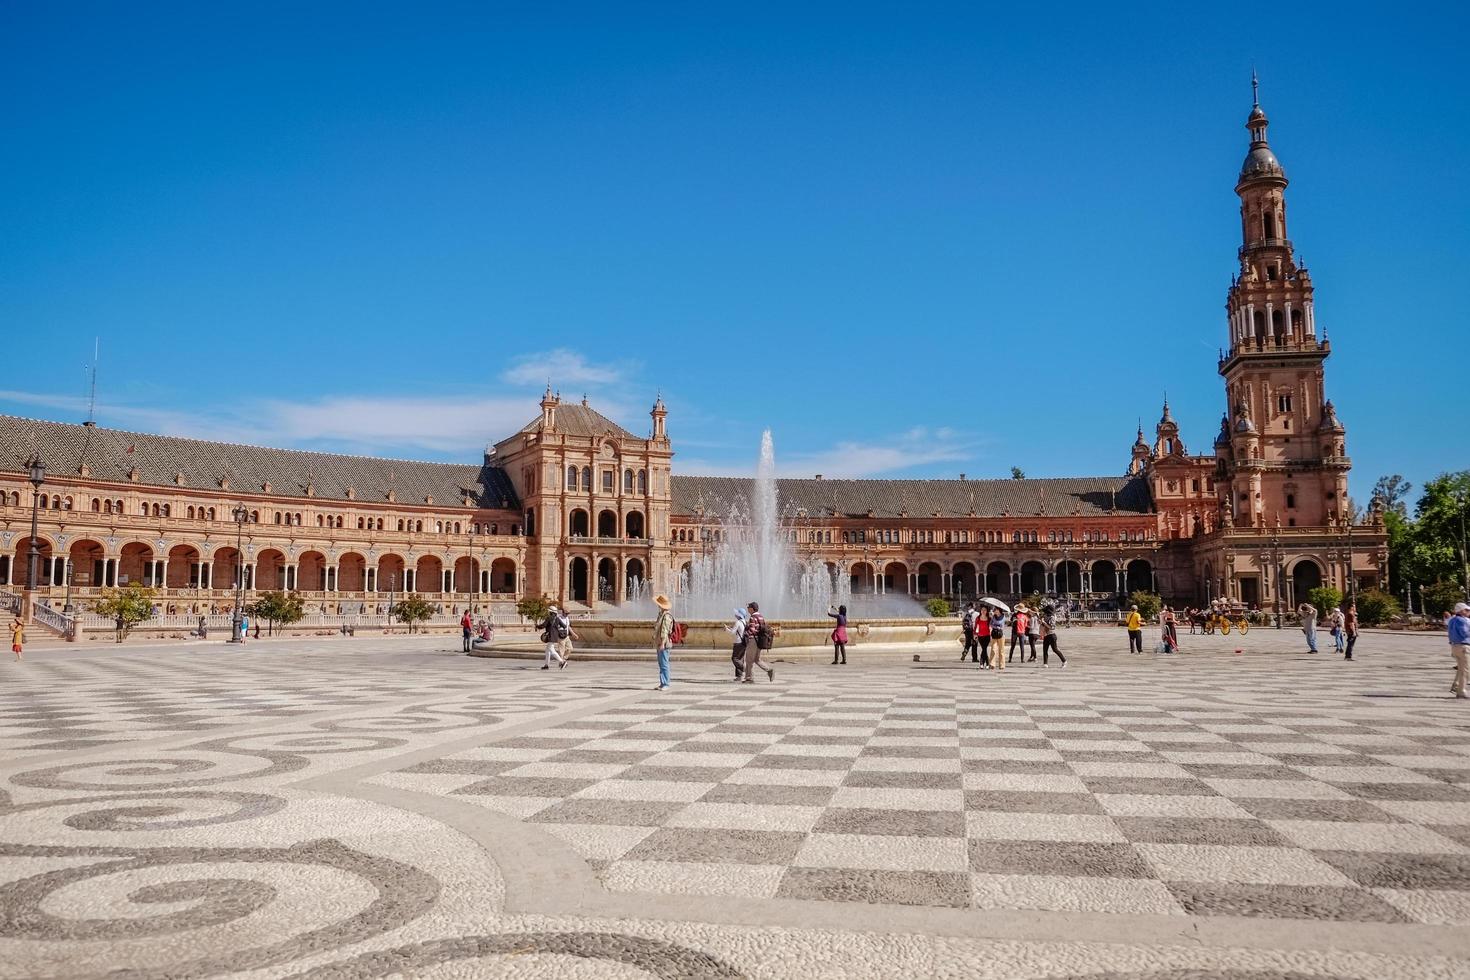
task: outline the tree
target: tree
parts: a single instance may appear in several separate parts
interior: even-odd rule
[[[952,613],[949,603],[945,598],[936,596],[930,599],[926,602],[925,607],[931,617],[938,618],[949,617]]]
[[[1450,580],[1442,580],[1421,589],[1425,615],[1432,617],[1441,617],[1457,603],[1466,601],[1466,595],[1461,583]]]
[[[428,620],[434,613],[434,606],[418,594],[412,594],[399,601],[394,609],[395,617],[401,622],[408,625],[410,633],[415,632],[417,623]]]
[[[1016,466],[1011,466],[1011,478],[1015,480],[1023,480],[1026,478],[1024,470]]]
[[[1402,607],[1395,597],[1379,589],[1371,588],[1359,591],[1355,597],[1360,626],[1376,626],[1399,618],[1402,614]]]
[[[152,617],[153,611],[154,591],[137,582],[130,582],[126,586],[116,589],[103,589],[99,600],[93,604],[93,611],[114,620],[116,627],[116,642],[121,643],[135,625]]]
[[[1317,609],[1319,618],[1327,616],[1333,608],[1340,607],[1344,595],[1338,590],[1329,586],[1322,586],[1309,590],[1307,598],[1308,603]]]
[[[275,625],[279,623],[284,626],[300,621],[305,616],[305,601],[299,594],[273,590],[261,593],[257,599],[244,610],[253,617],[266,620],[269,624],[269,632],[273,635]]]
[[[1152,620],[1158,615],[1162,608],[1162,600],[1159,595],[1145,590],[1139,590],[1130,594],[1129,599],[1130,604],[1138,607],[1139,614],[1145,620]]]
[[[1402,518],[1407,518],[1407,505],[1405,501],[1413,485],[1398,474],[1381,476],[1373,487],[1372,497],[1382,501],[1385,513],[1393,513]]]
[[[549,614],[551,607],[551,601],[543,595],[527,595],[516,602],[516,613],[523,619],[535,624],[543,623]]]

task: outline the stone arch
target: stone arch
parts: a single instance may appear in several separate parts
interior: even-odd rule
[[[576,556],[570,559],[568,581],[568,600],[584,603],[588,601],[590,572],[588,560],[582,556]]]
[[[271,591],[284,590],[286,583],[285,571],[288,559],[281,550],[274,548],[266,548],[257,554],[255,561],[255,587],[260,590]]]
[[[1129,561],[1126,568],[1126,575],[1125,592],[1131,593],[1137,591],[1153,591],[1153,565],[1148,560],[1139,558]]]
[[[1291,602],[1294,607],[1308,601],[1310,590],[1323,586],[1325,579],[1325,569],[1314,556],[1301,556],[1294,561],[1287,572],[1291,583]]]
[[[915,590],[918,595],[935,595],[943,592],[943,573],[938,563],[930,561],[924,561],[917,567],[915,575]]]
[[[327,558],[321,551],[312,549],[302,553],[298,559],[296,581],[297,591],[324,591],[326,587]]]
[[[1043,593],[1047,592],[1045,568],[1042,562],[1033,559],[1023,562],[1020,568],[1020,592],[1027,595],[1038,592]]]
[[[468,593],[478,590],[477,578],[479,569],[479,561],[471,556],[462,556],[454,559],[452,581],[453,591],[457,593]]]
[[[647,573],[642,560],[638,558],[629,558],[626,563],[624,571],[624,596],[631,598],[637,596],[642,590],[646,589],[647,581]]]
[[[618,527],[618,518],[615,512],[606,508],[597,514],[597,538],[619,538]]]
[[[95,539],[81,538],[71,543],[68,549],[73,584],[96,587],[112,584],[105,579],[107,567],[105,560],[106,550],[103,544]]]
[[[442,559],[436,555],[423,555],[418,558],[414,567],[415,574],[414,591],[418,593],[443,594],[443,571],[444,567]]]
[[[868,595],[874,592],[874,566],[866,561],[858,561],[853,563],[849,571],[850,592],[854,595]]]
[[[570,513],[568,519],[568,534],[572,537],[590,537],[590,519],[587,511],[582,508],[575,508]]]
[[[645,537],[644,528],[644,516],[642,512],[637,510],[628,512],[624,519],[625,537],[633,539],[641,539]]]
[[[909,594],[910,588],[908,567],[904,562],[892,561],[886,564],[883,575],[883,590],[888,593]]]
[[[596,594],[598,601],[611,602],[616,600],[618,576],[617,561],[609,556],[604,556],[597,561],[595,584]]]
[[[492,559],[490,567],[490,593],[495,594],[515,594],[517,590],[516,576],[517,568],[515,560],[509,557],[502,556]]]
[[[1116,594],[1119,590],[1117,567],[1113,561],[1105,559],[1092,562],[1090,575],[1091,581],[1091,590],[1097,593]]]
[[[396,553],[390,552],[379,557],[377,563],[376,580],[377,592],[402,592],[405,584],[405,572],[407,564],[403,556]]]
[[[988,563],[985,570],[984,591],[995,594],[1008,594],[1013,591],[1012,576],[1012,569],[1006,561],[995,560]]]
[[[119,581],[139,582],[149,587],[155,586],[155,569],[153,548],[145,542],[131,541],[124,544],[120,552],[119,565]]]
[[[961,561],[954,564],[951,570],[951,589],[956,596],[963,597],[970,597],[979,592],[978,571],[975,565],[968,561]]]
[[[366,591],[367,586],[367,561],[364,555],[355,551],[348,551],[339,558],[337,591],[356,592]]]
[[[1067,559],[1057,563],[1055,573],[1056,590],[1060,595],[1075,596],[1082,592],[1082,584],[1081,565],[1075,560]]]
[[[219,590],[231,590],[235,588],[237,570],[243,569],[242,554],[232,544],[216,548],[209,558],[211,567],[210,578],[210,587]]]
[[[197,588],[199,573],[198,564],[201,560],[201,554],[193,545],[180,544],[172,547],[168,552],[167,588]]]

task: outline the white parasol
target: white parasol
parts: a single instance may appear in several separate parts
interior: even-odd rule
[[[1003,602],[997,599],[990,597],[982,597],[979,601],[982,605],[986,605],[998,609],[1003,612],[1008,614],[1012,612],[1011,608]]]

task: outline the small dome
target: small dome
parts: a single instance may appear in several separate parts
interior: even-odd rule
[[[1284,169],[1268,146],[1262,144],[1253,146],[1248,153],[1242,165],[1240,176],[1241,180],[1268,176],[1284,177]]]
[[[1345,428],[1335,415],[1335,408],[1330,400],[1323,405],[1323,417],[1318,427],[1319,431],[1339,433],[1345,432]]]
[[[1222,414],[1222,417],[1220,429],[1215,439],[1215,446],[1221,446],[1228,445],[1230,440],[1230,434],[1228,416]]]
[[[1235,429],[1236,433],[1255,433],[1256,429],[1253,423],[1248,416],[1242,414],[1236,422]]]

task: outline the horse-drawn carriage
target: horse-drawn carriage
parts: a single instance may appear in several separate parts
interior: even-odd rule
[[[1243,635],[1248,632],[1249,626],[1245,605],[1239,602],[1228,603],[1217,600],[1208,607],[1195,611],[1191,619],[1191,632],[1199,631],[1208,634],[1213,634],[1217,631],[1228,636],[1233,629]]]

